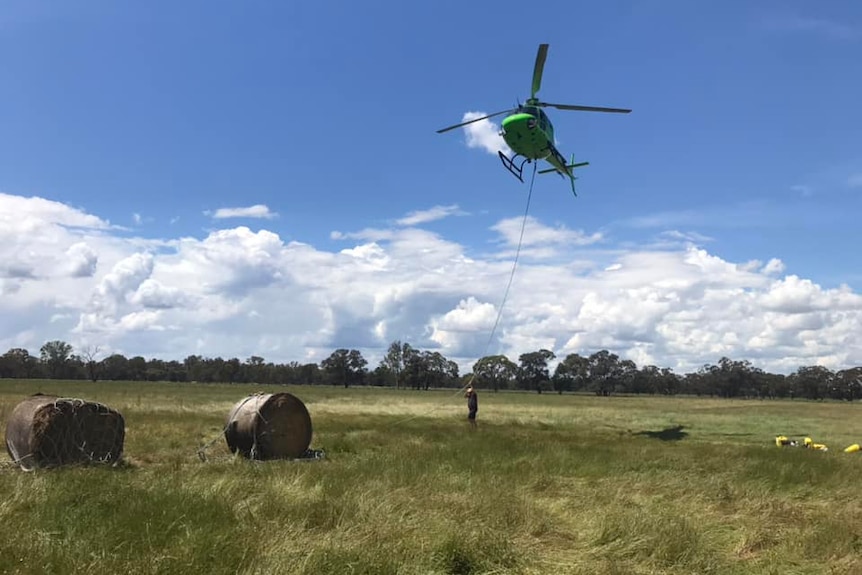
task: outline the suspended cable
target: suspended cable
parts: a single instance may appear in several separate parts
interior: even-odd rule
[[[506,288],[498,310],[498,313],[487,342],[483,355],[486,355],[492,341],[502,315],[503,310],[513,281],[523,242],[524,233],[528,216],[531,199],[537,168],[537,162],[533,162],[533,171],[530,183],[525,210],[521,226],[519,239],[512,268]]]
[[[531,201],[537,168],[537,162],[533,162],[533,169],[528,192],[526,204],[522,221],[518,243],[512,267],[504,294],[499,306],[496,318],[483,352],[482,357],[486,356],[487,354],[500,321],[505,304],[508,298],[509,293],[514,277],[523,243],[523,239]],[[466,384],[452,394],[452,397],[462,393],[467,388],[471,386],[475,376],[475,371],[471,376]],[[413,415],[392,424],[395,425],[406,422],[419,417],[419,415]],[[427,414],[439,407],[439,405],[431,408],[422,414]],[[449,396],[446,399],[448,402]]]

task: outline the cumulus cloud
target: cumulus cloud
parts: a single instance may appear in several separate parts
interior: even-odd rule
[[[521,243],[524,255],[528,255],[535,258],[549,258],[554,257],[574,247],[581,246],[586,246],[600,242],[604,236],[599,232],[588,234],[580,230],[569,229],[562,225],[553,227],[540,223],[536,218],[529,216],[525,217],[505,218],[494,225],[491,229],[498,232],[503,244],[510,247],[514,247]],[[513,250],[507,250],[498,255],[506,257],[511,257]]]
[[[216,219],[241,218],[252,218],[271,219],[276,218],[278,214],[269,210],[268,206],[261,204],[251,205],[253,206],[243,207],[219,208],[215,212],[207,211],[203,213]]]
[[[553,254],[554,260],[525,257],[518,265],[505,306],[501,300],[512,270],[512,247],[519,238],[521,217],[502,219],[485,231],[491,250],[481,254],[442,235],[416,227],[370,228],[336,235],[346,244],[335,251],[296,241],[285,241],[274,231],[238,227],[215,230],[203,236],[144,240],[115,233],[107,222],[80,209],[36,198],[9,197],[0,195],[0,259],[5,266],[0,282],[0,350],[21,346],[36,351],[46,340],[62,338],[77,346],[85,342],[125,354],[180,359],[190,354],[230,357],[260,355],[272,361],[319,362],[340,346],[357,348],[375,366],[392,340],[408,341],[417,348],[438,351],[467,369],[484,353],[504,353],[514,360],[523,353],[546,347],[562,358],[568,353],[588,354],[606,348],[641,365],[651,363],[684,372],[725,357],[751,360],[761,368],[787,373],[802,365],[822,364],[835,369],[862,364],[862,296],[848,287],[829,288],[799,274],[786,274],[782,260],[732,262],[689,242],[645,247],[619,247],[613,237],[528,218],[524,244],[537,255]],[[8,205],[16,207],[16,217],[6,217]]]
[[[27,263],[18,261],[11,261],[0,265],[0,277],[9,279],[34,278],[34,270],[32,266]]]
[[[157,280],[151,278],[147,278],[142,282],[131,296],[130,301],[145,308],[166,309],[177,307],[183,304],[184,294],[178,288],[171,286],[166,286]]]
[[[763,273],[768,275],[782,273],[785,269],[785,264],[780,260],[776,258],[772,258],[763,268]]]
[[[85,242],[77,242],[69,247],[65,252],[68,273],[73,277],[90,277],[94,275],[98,264],[98,256],[94,250]]]
[[[411,226],[442,219],[452,215],[465,215],[456,204],[447,206],[435,206],[426,210],[420,210],[412,212],[402,218],[398,219],[396,223],[403,226]]]
[[[100,229],[107,229],[112,226],[108,222],[78,209],[62,203],[38,197],[27,197],[8,194],[0,192],[0,221],[6,229],[14,227],[21,231],[37,232],[54,225],[66,227]]]
[[[498,151],[502,151],[511,157],[512,152],[503,138],[499,135],[500,127],[490,119],[485,119],[467,125],[463,127],[465,133],[467,146],[471,148],[483,149],[489,153],[496,155]],[[488,115],[484,112],[467,112],[463,115],[462,122],[465,122]]]

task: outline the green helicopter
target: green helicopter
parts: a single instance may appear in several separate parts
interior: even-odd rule
[[[555,146],[554,127],[542,108],[549,107],[565,110],[618,113],[631,113],[629,109],[546,103],[538,100],[536,95],[540,88],[544,66],[549,45],[540,43],[534,67],[531,96],[523,105],[490,114],[438,130],[439,134],[476,122],[505,114],[509,115],[503,119],[500,135],[515,154],[510,158],[499,150],[498,154],[505,168],[523,182],[523,168],[525,164],[540,160],[546,160],[553,167],[537,172],[541,174],[555,172],[564,177],[568,176],[575,194],[575,168],[589,165],[589,162],[574,163],[574,155],[569,163]],[[524,159],[517,165],[516,161],[519,156]]]

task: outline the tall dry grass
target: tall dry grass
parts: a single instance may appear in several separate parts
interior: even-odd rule
[[[101,401],[121,411],[127,420],[126,464],[118,468],[67,468],[24,473],[7,465],[0,474],[0,571],[7,573],[387,573],[760,574],[862,574],[862,509],[857,496],[862,454],[842,454],[844,445],[862,440],[861,406],[833,403],[735,401],[683,398],[608,398],[480,392],[479,429],[469,431],[463,399],[455,393],[309,387],[261,388],[252,386],[0,381],[0,415],[4,418],[25,395],[38,391]],[[219,435],[230,407],[250,391],[291,391],[306,403],[315,429],[312,447],[326,450],[321,461],[253,463],[231,457]],[[774,436],[780,434],[810,436],[831,446],[828,453],[774,446]],[[195,455],[199,445],[216,438],[205,463]]]

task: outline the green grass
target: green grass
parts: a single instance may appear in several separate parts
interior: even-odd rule
[[[781,401],[770,402],[675,398],[613,398],[480,392],[479,430],[468,431],[464,400],[455,393],[337,388],[12,381],[0,379],[0,416],[4,419],[22,398],[37,391],[100,401],[122,412],[126,420],[125,464],[117,468],[66,468],[25,473],[8,465],[0,471],[0,573],[117,573],[476,574],[480,573],[665,574],[862,574],[862,508],[858,496],[862,454],[843,454],[844,446],[862,441],[862,405]],[[312,446],[327,452],[321,461],[254,463],[231,457],[219,435],[229,408],[248,392],[290,390],[307,404],[314,427]],[[828,453],[774,446],[777,434],[808,436],[831,447]],[[197,447],[215,438],[205,463],[196,456]]]

